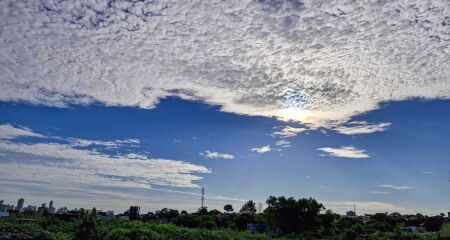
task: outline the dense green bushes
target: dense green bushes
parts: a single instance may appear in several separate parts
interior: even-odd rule
[[[314,233],[289,234],[284,236],[269,234],[252,234],[247,231],[239,231],[228,228],[207,229],[201,228],[187,228],[178,226],[171,224],[158,224],[139,221],[113,220],[107,221],[99,221],[96,225],[96,234],[83,235],[83,240],[88,240],[92,239],[99,240],[203,240],[263,240],[276,239],[280,240],[307,239],[328,239],[338,240],[349,239],[398,240],[409,240],[420,239],[425,240],[437,239],[437,233],[432,233],[414,234],[397,230],[391,232],[375,231],[369,229],[357,222],[353,225],[349,225],[341,230],[337,228],[332,230],[331,234],[319,231]],[[93,232],[92,229],[83,227],[82,221],[66,222],[48,216],[24,220],[19,218],[4,218],[0,219],[0,240],[71,240],[81,236],[79,231]],[[449,236],[450,230],[450,223],[446,223],[440,233],[441,236]]]

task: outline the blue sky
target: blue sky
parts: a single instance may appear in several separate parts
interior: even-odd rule
[[[211,208],[220,208],[225,201],[240,205],[242,200],[252,199],[263,202],[270,194],[300,197],[312,196],[326,203],[329,208],[343,212],[353,200],[361,205],[361,211],[398,210],[405,212],[421,211],[425,213],[444,211],[450,204],[450,191],[448,158],[450,151],[446,146],[450,136],[450,102],[415,100],[387,103],[378,110],[354,117],[351,121],[387,122],[392,124],[385,130],[368,134],[345,135],[334,130],[324,129],[308,130],[291,137],[285,137],[272,134],[287,126],[298,128],[304,127],[298,123],[280,121],[273,118],[243,116],[219,111],[219,107],[173,98],[161,100],[157,108],[148,110],[126,107],[107,107],[99,105],[56,108],[24,104],[4,103],[0,105],[0,125],[9,124],[17,128],[27,128],[35,133],[47,136],[45,140],[38,137],[22,137],[12,140],[16,143],[60,143],[72,138],[107,142],[115,140],[134,139],[140,143],[112,149],[102,148],[101,144],[88,146],[82,149],[97,149],[98,152],[111,155],[135,153],[145,155],[152,159],[170,159],[188,162],[209,169],[211,173],[197,173],[202,179],[191,181],[196,186],[184,187],[159,185],[149,180],[150,187],[160,190],[140,189],[116,189],[112,186],[96,186],[95,182],[90,185],[92,190],[103,190],[109,194],[131,194],[130,199],[117,203],[93,191],[74,197],[62,190],[49,191],[37,184],[32,190],[29,185],[19,180],[13,183],[3,181],[10,177],[14,179],[19,171],[33,171],[32,161],[27,158],[15,160],[22,164],[16,172],[2,172],[3,196],[11,202],[21,195],[38,205],[38,200],[54,199],[59,205],[88,206],[98,203],[120,210],[132,203],[142,204],[145,209],[154,210],[165,204],[174,208],[194,210],[198,204],[199,196],[187,193],[199,193],[198,186],[206,185],[208,195],[214,195],[206,201]],[[318,148],[339,148],[343,146],[352,146],[357,149],[364,150],[368,157],[360,158],[329,156]],[[221,158],[208,158],[204,151],[233,155],[233,159]],[[258,153],[251,149],[270,145],[270,152]],[[1,161],[6,161],[13,153],[2,150]],[[43,165],[52,160],[48,154],[40,156]],[[289,147],[275,144],[280,140],[289,141]],[[125,176],[131,178],[140,176],[128,171]],[[51,185],[58,186],[56,178]],[[40,158],[30,154],[30,158]],[[92,204],[90,198],[96,199]]]
[[[220,209],[230,202],[237,207],[249,199],[264,202],[269,194],[317,198],[329,208],[341,213],[352,208],[355,200],[359,212],[446,212],[449,207],[449,158],[450,41],[449,37],[450,7],[448,0],[358,1],[296,0],[290,1],[218,0],[202,1],[190,0],[170,2],[165,0],[115,1],[72,0],[36,1],[2,0],[0,6],[0,197],[10,202],[23,196],[27,203],[39,204],[53,199],[58,206],[93,207],[122,211],[132,204],[140,205],[145,211],[168,207],[193,211],[199,207],[199,187],[206,185],[208,207]]]

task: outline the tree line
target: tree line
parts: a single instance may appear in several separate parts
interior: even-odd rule
[[[0,218],[0,240],[23,239],[33,239],[48,240],[52,239],[65,240],[109,240],[116,239],[121,240],[172,239],[339,239],[434,239],[450,237],[450,227],[449,218],[442,214],[434,216],[425,216],[420,214],[410,215],[403,215],[399,213],[379,213],[372,215],[367,220],[360,217],[345,217],[328,210],[319,202],[312,198],[275,197],[271,195],[266,202],[267,207],[262,212],[258,212],[253,201],[246,202],[239,211],[235,211],[232,205],[228,204],[223,207],[223,211],[215,210],[208,210],[205,206],[192,213],[165,208],[152,214],[145,214],[135,221],[129,221],[121,219],[107,220],[100,220],[95,209],[87,211],[82,210],[76,219],[62,219],[55,215],[41,215],[34,213],[20,213],[7,218]],[[412,228],[420,230],[418,234],[411,232]]]

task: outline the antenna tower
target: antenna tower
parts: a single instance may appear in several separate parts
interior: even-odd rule
[[[202,193],[201,200],[201,208],[205,207],[204,206],[204,198],[205,190],[204,186],[202,186],[201,195]]]

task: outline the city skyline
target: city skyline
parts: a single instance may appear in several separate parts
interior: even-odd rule
[[[181,2],[153,1],[24,1],[0,0],[0,120],[0,198],[10,202],[22,197],[38,205],[51,199],[66,206],[121,211],[131,206],[140,206],[141,212],[154,211],[165,207],[193,212],[201,205],[202,186],[206,187],[205,204],[210,209],[222,209],[226,203],[237,207],[249,200],[264,203],[269,196],[313,197],[335,212],[344,213],[355,206],[362,213],[389,212],[437,214],[450,210],[450,39],[450,8],[448,0],[366,1],[319,1],[315,0],[271,1],[202,1],[188,0]]]

